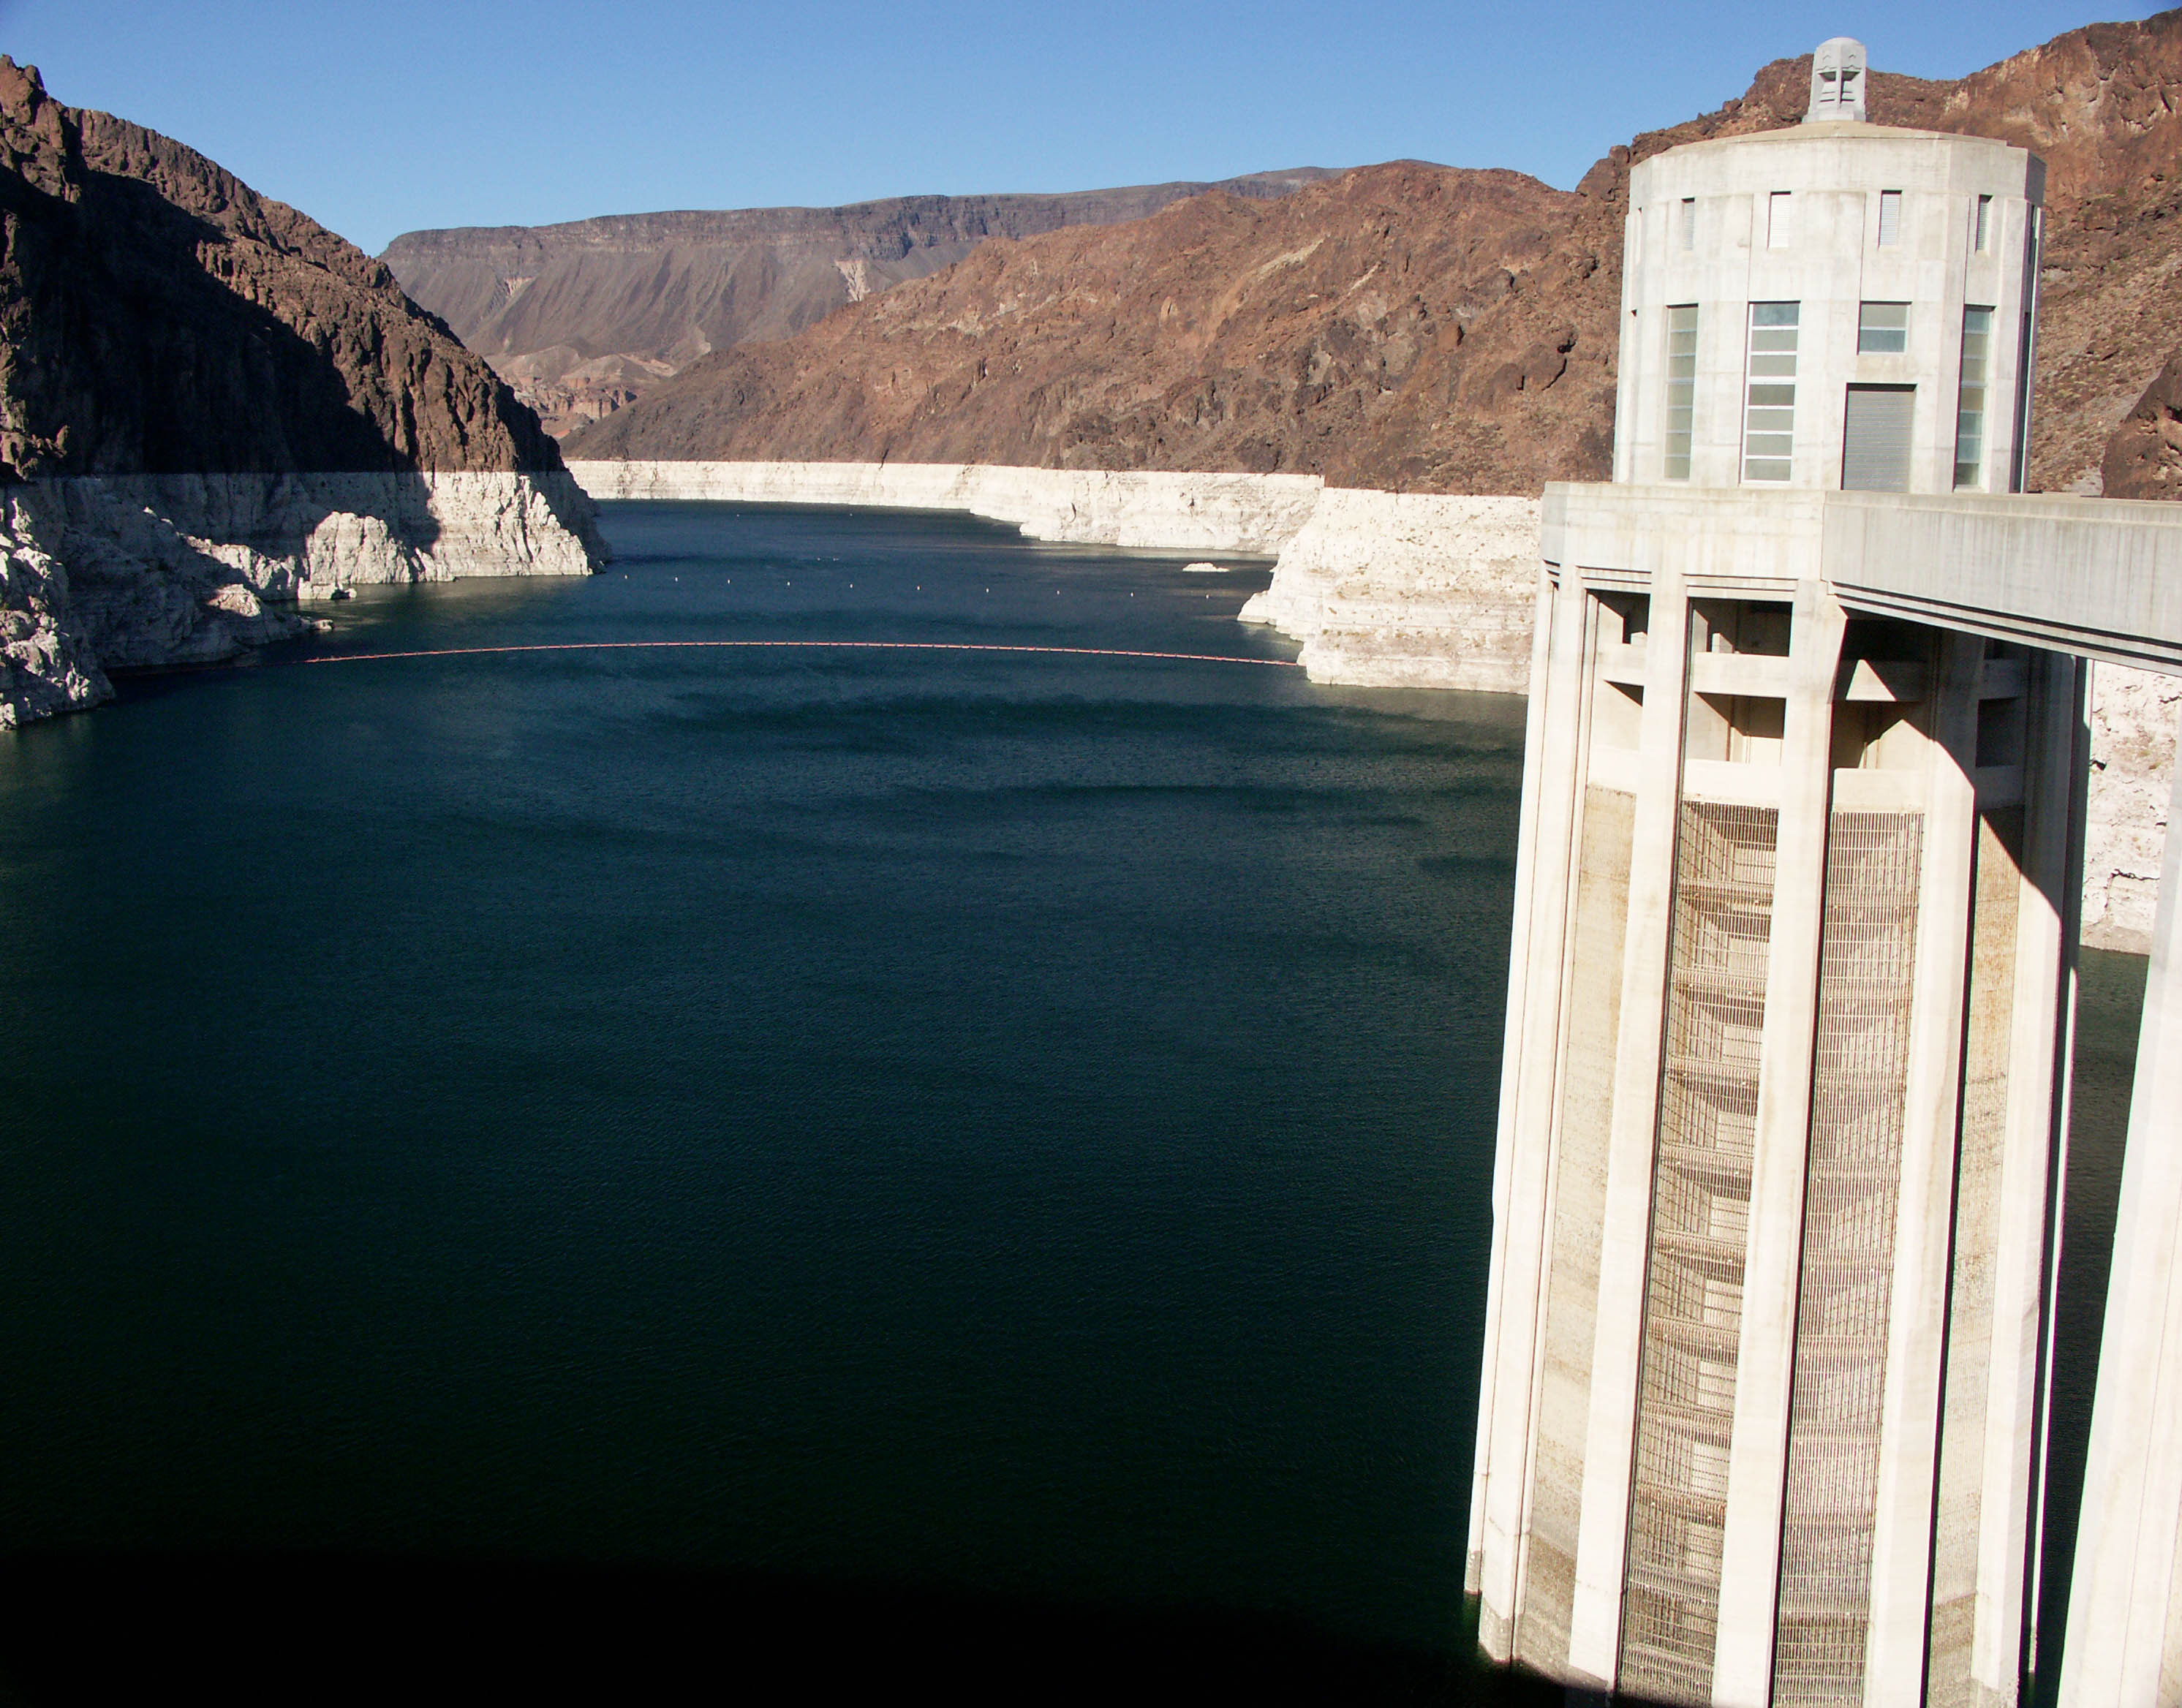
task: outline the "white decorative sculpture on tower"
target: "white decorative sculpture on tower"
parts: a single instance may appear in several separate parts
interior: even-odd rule
[[[1821,44],[1814,52],[1810,99],[1804,122],[1866,121],[1865,80],[1868,57],[1864,44],[1848,37],[1835,37]]]

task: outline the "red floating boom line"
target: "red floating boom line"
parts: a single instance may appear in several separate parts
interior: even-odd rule
[[[692,649],[783,649],[900,650],[944,650],[993,653],[1036,654],[1224,663],[1301,668],[1299,661],[1278,659],[1103,648],[979,643],[802,640],[715,639],[606,642],[579,642],[438,649],[357,654],[330,654],[298,661],[307,665],[457,656],[580,651]]]

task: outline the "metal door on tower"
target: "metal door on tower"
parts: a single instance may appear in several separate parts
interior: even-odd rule
[[[1911,439],[1915,387],[1851,385],[1847,388],[1841,485],[1843,489],[1903,493],[1909,489]]]

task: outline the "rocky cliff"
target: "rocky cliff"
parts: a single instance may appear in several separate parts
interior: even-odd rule
[[[103,113],[69,108],[47,96],[36,71],[0,57],[0,726],[97,700],[109,691],[102,669],[207,661],[300,630],[297,600],[344,582],[584,570],[604,558],[590,505],[529,411],[438,321],[410,304],[385,267],[175,141]]]
[[[1619,245],[1620,215],[1593,196],[1556,191],[1521,174],[1400,163],[1360,169],[1270,204],[1215,194],[1182,202],[1132,227],[1069,229],[1020,242],[993,241],[949,270],[842,311],[790,341],[714,353],[633,406],[570,440],[571,456],[998,462],[1046,467],[1310,473],[1345,485],[1507,492],[1602,471],[1610,445],[1615,279],[1602,256]]]
[[[1613,149],[1570,193],[1517,175],[1403,164],[1364,169],[1268,205],[1213,195],[1177,204],[1139,224],[994,242],[948,270],[850,306],[787,342],[717,351],[570,443],[572,456],[990,462],[1076,467],[1271,470],[1318,473],[1337,485],[1455,493],[1533,493],[1546,478],[1602,475],[1610,440],[1622,218],[1630,163],[1680,142],[1797,123],[1808,97],[1808,58],[1768,65],[1744,96],[1714,113]],[[2182,11],[2079,30],[1953,83],[1874,74],[1869,102],[1878,122],[1995,135],[2039,151],[2051,168],[2033,478],[2041,488],[2096,489],[2107,439],[2181,340],[2168,285],[2182,252]]]
[[[446,321],[468,347],[485,356],[557,433],[602,417],[704,353],[741,343],[788,338],[838,307],[948,267],[992,237],[1019,239],[1071,226],[1115,224],[1144,218],[1179,199],[1211,191],[1269,200],[1334,174],[1321,169],[1300,169],[1207,183],[1178,183],[1060,194],[901,197],[839,207],[691,211],[606,217],[550,226],[420,230],[396,238],[382,257],[414,300]]]

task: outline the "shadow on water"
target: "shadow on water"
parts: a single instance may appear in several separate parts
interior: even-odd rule
[[[147,1557],[18,1561],[0,1568],[0,1640],[9,1655],[0,1702],[25,1705],[131,1705],[192,1695],[230,1705],[536,1701],[843,1700],[925,1695],[954,1703],[1217,1703],[1559,1708],[1559,1689],[1480,1666],[1465,1657],[1344,1641],[1301,1621],[1210,1607],[1133,1611],[756,1575],[626,1567],[357,1557]]]

